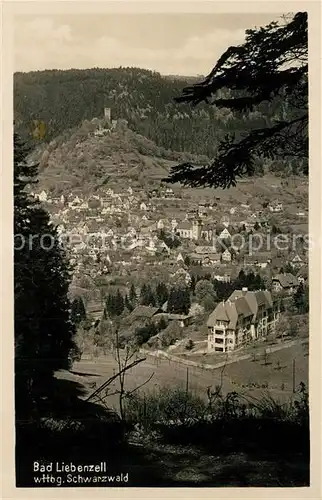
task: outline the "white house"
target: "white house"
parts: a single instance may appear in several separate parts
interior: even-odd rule
[[[183,253],[179,253],[176,259],[177,262],[184,262],[184,258],[182,254]]]
[[[274,330],[280,314],[278,302],[274,302],[270,291],[258,291],[250,292],[246,287],[241,290],[235,290],[227,300],[219,303],[209,317],[207,322],[208,332],[208,351],[228,352],[242,347],[250,341],[258,339],[265,338],[269,332]]]
[[[222,261],[229,262],[232,260],[232,257],[230,252],[227,248],[222,254]]]
[[[295,254],[291,260],[291,265],[294,267],[298,266],[300,267],[304,264],[302,258],[297,254]]]
[[[85,201],[82,201],[79,207],[81,209],[85,210],[89,208],[88,205],[88,201],[84,200]]]
[[[175,194],[174,196],[174,192],[172,188],[167,188],[165,192],[165,198],[174,198]]]
[[[283,211],[283,204],[276,201],[269,205],[269,210],[272,212],[279,212]]]
[[[231,238],[231,235],[228,229],[227,228],[226,226],[221,232],[219,235],[219,239],[227,239]]]
[[[39,201],[44,202],[46,202],[48,197],[46,192],[44,189],[38,196]]]

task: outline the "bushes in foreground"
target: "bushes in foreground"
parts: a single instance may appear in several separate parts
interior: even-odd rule
[[[219,386],[212,392],[209,387],[207,394],[207,401],[194,395],[190,391],[179,388],[175,389],[162,388],[157,393],[143,394],[137,393],[126,399],[125,413],[127,421],[132,424],[136,424],[136,428],[145,439],[150,433],[155,439],[156,432],[161,440],[175,444],[193,445],[204,448],[209,451],[225,452],[250,451],[254,450],[258,453],[265,451],[281,454],[288,453],[300,453],[308,457],[309,451],[309,417],[308,396],[305,385],[301,383],[295,398],[286,403],[282,403],[273,399],[269,394],[264,394],[258,399],[253,398],[246,400],[235,392],[229,393],[224,397]]]
[[[195,395],[191,391],[179,387],[173,389],[165,387],[156,392],[150,393],[141,393],[137,392],[129,395],[126,399],[126,419],[131,422],[138,423],[148,428],[157,424],[175,423],[181,425],[189,425],[196,422],[207,421],[229,420],[238,418],[267,419],[276,420],[305,425],[309,423],[309,415],[308,394],[305,384],[301,382],[297,392],[296,397],[287,402],[282,403],[275,399],[268,393],[263,393],[260,398],[250,397],[246,398],[236,392],[231,392],[224,396],[219,386],[213,391],[207,388],[207,401]]]
[[[62,393],[65,385],[60,382],[57,387],[62,400],[55,400],[56,410],[43,412],[47,415],[29,422],[16,422],[16,462],[17,486],[34,486],[32,466],[34,460],[40,460],[44,462],[57,461],[84,463],[96,463],[106,460],[110,472],[124,469],[124,463],[132,449],[133,440],[143,446],[171,444],[169,445],[193,447],[210,455],[216,454],[222,456],[239,453],[245,454],[245,460],[269,460],[288,464],[301,469],[301,485],[307,485],[309,480],[309,418],[308,397],[305,385],[301,384],[298,392],[293,400],[283,404],[264,394],[259,399],[245,400],[235,392],[223,396],[219,386],[213,391],[209,388],[205,399],[194,395],[186,388],[163,388],[153,393],[143,393],[135,392],[125,397],[123,421],[119,416],[95,404],[83,401],[78,398],[67,399]],[[138,480],[133,476],[133,486]]]

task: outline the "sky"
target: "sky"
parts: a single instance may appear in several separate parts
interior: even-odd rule
[[[37,16],[33,15],[16,16],[14,22],[14,71],[25,71],[51,69],[67,69],[74,68],[81,69],[97,67],[106,68],[133,66],[156,71],[162,74],[170,74],[191,76],[208,74],[221,54],[231,45],[243,43],[246,29],[262,26],[280,17],[282,13],[268,14],[170,14],[95,14]]]

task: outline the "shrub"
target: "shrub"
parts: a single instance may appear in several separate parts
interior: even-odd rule
[[[188,350],[192,350],[194,346],[194,343],[190,338],[185,346],[186,349]]]
[[[163,425],[188,424],[200,419],[204,414],[206,410],[206,404],[201,398],[194,396],[191,392],[179,387],[174,389],[165,387],[160,389],[157,393],[141,394],[137,393],[132,395],[126,399],[126,416],[128,421],[138,423],[147,428],[152,428],[159,425]]]

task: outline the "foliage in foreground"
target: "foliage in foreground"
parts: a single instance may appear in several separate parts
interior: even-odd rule
[[[58,381],[57,396],[63,399],[63,405],[59,404],[60,412],[55,412],[40,420],[27,422],[18,422],[16,455],[17,459],[17,486],[33,486],[32,460],[90,463],[107,462],[109,471],[130,470],[133,486],[146,485],[162,485],[164,480],[163,460],[165,451],[169,446],[172,450],[194,450],[212,458],[214,453],[223,458],[227,455],[245,454],[244,461],[271,461],[284,475],[276,478],[277,483],[280,479],[284,485],[307,485],[309,470],[309,443],[308,398],[306,388],[302,383],[293,403],[280,404],[268,395],[246,403],[235,392],[223,397],[219,387],[213,392],[208,389],[208,402],[181,388],[170,389],[163,388],[155,394],[123,393],[123,419],[98,405],[75,399],[75,388],[72,389],[73,399],[68,405],[64,387],[67,381]],[[158,472],[155,479],[145,477],[148,462]],[[152,464],[148,449],[154,449],[156,464]],[[295,477],[287,470],[294,467],[301,477]],[[211,471],[216,482],[216,467]],[[223,477],[224,485],[230,481]]]
[[[51,224],[49,216],[38,201],[28,194],[28,188],[35,184],[38,171],[38,165],[29,165],[27,158],[30,151],[15,133],[14,138],[14,234],[15,238],[14,257],[15,341],[15,407],[17,418],[24,418],[37,409],[39,401],[44,397],[49,397],[54,372],[59,369],[67,368],[69,364],[69,353],[73,347],[74,326],[70,320],[70,303],[68,298],[71,270],[64,251],[60,243],[56,228]]]
[[[275,400],[267,393],[256,399],[245,401],[235,392],[223,396],[219,387],[213,392],[209,389],[207,402],[182,389],[162,389],[158,394],[146,395],[136,394],[127,401],[126,411],[127,419],[134,425],[133,439],[147,445],[154,443],[191,447],[212,454],[216,453],[222,456],[244,452],[248,458],[257,460],[264,456],[274,456],[281,460],[296,462],[299,458],[306,463],[305,482],[306,484],[309,467],[309,446],[310,440],[308,395],[304,384],[300,384],[300,388],[294,400],[284,404]]]
[[[175,101],[195,105],[203,102],[210,103],[220,109],[226,109],[242,118],[250,112],[256,115],[260,111],[264,114],[257,126],[252,126],[247,132],[246,125],[243,133],[231,133],[221,142],[214,160],[207,165],[199,167],[186,163],[174,167],[170,173],[169,182],[179,182],[193,187],[210,186],[228,188],[235,184],[238,177],[254,174],[257,162],[261,159],[274,160],[300,166],[303,173],[307,174],[308,170],[308,30],[307,12],[297,12],[292,19],[285,19],[254,30],[247,30],[245,43],[238,46],[231,46],[225,51],[204,81],[185,88],[182,95]],[[278,106],[280,111],[275,114]]]
[[[236,392],[231,392],[224,396],[219,386],[213,391],[208,387],[207,392],[207,400],[195,395],[190,391],[179,387],[172,389],[165,387],[156,392],[150,393],[135,393],[126,399],[125,412],[128,421],[138,423],[143,427],[147,429],[155,427],[156,425],[189,426],[202,422],[226,421],[244,418],[259,420],[265,418],[302,425],[308,425],[309,412],[308,395],[305,384],[301,382],[295,398],[283,403],[276,400],[268,393],[264,393],[258,398],[246,398]]]

